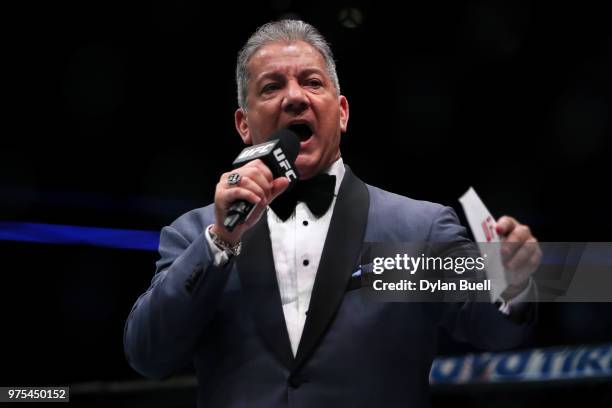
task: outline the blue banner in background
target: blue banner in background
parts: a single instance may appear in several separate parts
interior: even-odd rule
[[[14,222],[0,222],[0,240],[67,245],[86,245],[113,248],[154,251],[158,249],[160,232],[154,231],[104,228],[36,223]]]
[[[491,383],[524,382],[589,379],[608,377],[612,379],[612,344],[605,345],[555,348],[541,348],[514,352],[470,354],[454,357],[444,357],[436,358],[430,372],[430,384],[435,385],[449,385]]]

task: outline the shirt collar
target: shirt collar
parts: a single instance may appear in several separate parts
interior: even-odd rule
[[[336,177],[335,189],[334,190],[334,195],[337,196],[342,181],[345,173],[345,169],[342,158],[340,157],[329,167],[323,172]]]

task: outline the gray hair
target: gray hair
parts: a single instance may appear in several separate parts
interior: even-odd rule
[[[249,76],[247,65],[250,59],[257,50],[266,45],[273,42],[287,42],[304,41],[319,51],[324,58],[329,76],[339,96],[340,94],[340,87],[332,52],[329,44],[316,28],[309,24],[299,20],[288,20],[286,19],[265,24],[258,28],[242,48],[238,55],[236,70],[237,96],[239,107],[246,111],[247,107],[247,91]]]

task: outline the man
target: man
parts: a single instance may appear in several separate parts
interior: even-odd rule
[[[533,323],[533,313],[523,313],[517,318],[515,309],[530,308],[519,301],[529,290],[529,276],[539,264],[541,256],[529,229],[508,216],[497,222],[497,231],[508,241],[519,242],[505,257],[508,268],[513,271],[511,286],[505,291],[501,309],[488,303],[439,304],[433,303],[368,303],[349,282],[358,265],[362,242],[467,242],[465,229],[460,226],[452,209],[436,204],[411,200],[362,183],[341,160],[339,145],[341,133],[346,131],[349,118],[348,100],[341,95],[331,50],[320,34],[310,24],[286,20],[261,26],[239,53],[237,75],[239,109],[235,113],[236,129],[246,144],[259,144],[280,128],[300,125],[300,151],[295,164],[301,176],[292,201],[282,194],[289,184],[287,178],[273,178],[269,169],[258,159],[220,177],[212,205],[189,212],[162,230],[157,271],[147,292],[138,299],[128,319],[125,332],[125,351],[130,364],[143,375],[162,378],[193,362],[199,379],[198,407],[263,406],[428,406],[428,372],[434,357],[437,326],[444,325],[457,338],[487,349],[511,347],[519,343]],[[237,199],[257,204],[249,219],[230,232],[222,226],[228,207]],[[328,192],[327,200],[313,200],[313,194]]]

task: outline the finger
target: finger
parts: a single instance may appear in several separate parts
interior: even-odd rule
[[[271,201],[273,200],[285,191],[288,187],[290,183],[289,179],[285,177],[279,177],[273,181],[273,185]]]
[[[510,261],[515,254],[520,248],[522,244],[515,242],[509,242],[504,239],[501,243],[501,251],[502,261],[505,265],[506,264]]]
[[[527,225],[519,224],[512,231],[505,239],[506,242],[515,242],[522,243],[526,242],[533,237],[530,229]]]
[[[525,268],[530,266],[529,262],[536,249],[532,243],[524,243],[515,253],[512,257],[507,263],[508,269],[515,271],[521,270]]]
[[[263,189],[265,193],[267,198],[270,198],[272,193],[272,180],[268,178],[260,168],[255,166],[246,167],[239,169],[243,177],[249,177]]]
[[[240,187],[251,191],[257,195],[264,203],[262,204],[267,205],[272,190],[271,186],[265,190],[261,186],[248,176],[243,176],[240,182]]]
[[[526,247],[530,248],[531,255],[525,263],[524,268],[530,269],[531,273],[535,272],[540,265],[542,257],[542,252],[538,242],[536,238],[532,238],[527,242],[525,244]]]
[[[537,270],[541,263],[542,257],[542,253],[538,243],[537,245],[537,239],[536,241],[536,249],[532,255],[529,262],[534,271]]]
[[[248,163],[244,166],[241,168],[248,169],[255,168],[259,170],[264,177],[270,182],[274,179],[272,172],[260,159],[258,159]]]
[[[531,239],[535,240],[532,235],[529,227],[522,224],[518,224],[512,231],[509,235],[504,238],[502,242],[502,257],[505,262],[509,262],[514,256],[521,248],[523,243],[527,242]]]
[[[219,198],[219,202],[220,206],[226,210],[230,207],[233,202],[239,200],[244,200],[249,202],[253,204],[257,204],[261,201],[260,197],[250,190],[240,187],[235,187],[230,189],[225,190],[223,194],[221,194]]]
[[[503,237],[511,233],[514,228],[519,224],[513,217],[503,215],[505,216],[500,217],[496,223],[496,230],[499,235]]]

